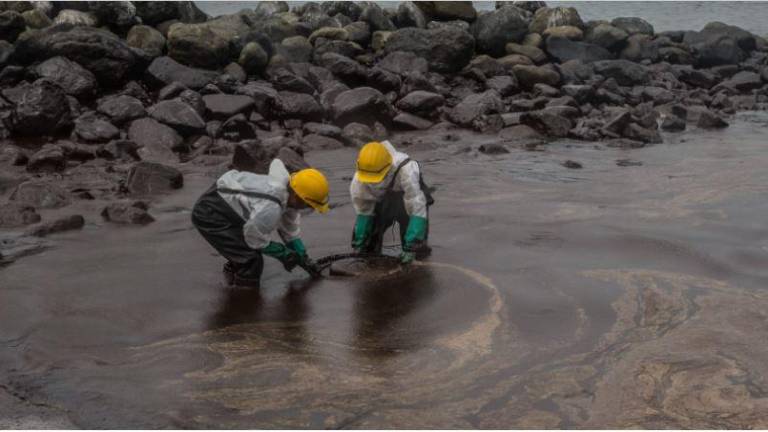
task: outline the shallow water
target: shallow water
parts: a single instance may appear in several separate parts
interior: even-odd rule
[[[219,259],[190,226],[188,208],[213,179],[202,168],[187,166],[183,191],[156,201],[151,211],[158,221],[144,228],[108,226],[91,219],[83,232],[53,236],[51,248],[0,270],[0,426],[59,425],[92,428],[232,427],[251,428],[554,428],[768,428],[768,326],[768,230],[764,224],[768,186],[765,113],[743,113],[724,131],[665,135],[665,144],[637,150],[618,150],[591,143],[557,142],[535,152],[516,149],[498,158],[458,150],[498,139],[459,130],[459,141],[445,141],[444,131],[395,137],[415,143],[408,151],[423,163],[427,180],[438,187],[431,225],[433,256],[409,269],[385,268],[359,278],[334,277],[312,282],[299,270],[287,275],[275,261],[268,260],[262,291],[230,290],[222,286]],[[353,217],[346,189],[355,152],[347,149],[309,154],[308,160],[330,174],[334,208],[328,215],[307,217],[303,226],[305,240],[314,257],[346,251]],[[585,168],[572,171],[559,165],[568,158],[581,162]],[[642,162],[641,166],[619,167],[619,158]]]
[[[583,20],[608,20],[618,17],[640,17],[651,23],[657,32],[675,30],[699,30],[710,21],[719,21],[738,26],[762,36],[768,34],[768,2],[700,1],[549,1],[548,6],[576,7]],[[253,8],[257,2],[221,1],[199,1],[195,3],[205,12],[213,16],[234,13],[244,8]],[[493,10],[495,2],[475,1],[475,7],[479,10]],[[378,1],[383,8],[397,8],[398,1]],[[292,6],[306,3],[301,1],[287,2]]]

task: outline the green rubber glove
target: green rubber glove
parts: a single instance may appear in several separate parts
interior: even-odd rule
[[[426,218],[411,215],[404,239],[405,243],[403,246],[403,251],[410,251],[415,241],[423,241],[426,237],[428,222]]]
[[[400,263],[404,265],[407,265],[412,263],[415,259],[415,252],[406,251],[402,251],[400,255]]]
[[[295,252],[305,260],[308,256],[306,248],[303,242],[300,238],[296,238],[286,243],[287,247]]]
[[[352,248],[356,250],[360,249],[364,246],[373,227],[374,220],[374,216],[364,215],[357,215],[353,232]]]
[[[264,254],[278,259],[283,265],[286,270],[290,272],[300,261],[300,258],[298,254],[281,243],[275,242],[271,242],[261,250]]]

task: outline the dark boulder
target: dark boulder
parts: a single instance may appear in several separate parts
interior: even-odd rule
[[[72,122],[69,104],[64,91],[57,85],[45,79],[40,79],[34,83],[21,89],[15,110],[15,114],[12,128],[14,132],[23,135],[43,135],[57,133],[70,127]]]
[[[308,94],[284,91],[280,91],[275,101],[275,110],[279,117],[283,119],[298,119],[308,121],[321,121],[324,115],[324,111],[315,98]]]
[[[41,173],[39,172],[49,173],[65,171],[66,165],[66,159],[63,151],[60,146],[53,144],[46,144],[29,158],[26,168],[28,172]]]
[[[206,85],[215,80],[218,76],[216,72],[193,68],[180,64],[168,56],[155,58],[146,71],[146,77],[151,84],[157,87],[161,87],[169,85],[175,82],[194,90],[202,88]]]
[[[35,71],[40,77],[45,78],[53,82],[63,89],[66,94],[80,98],[88,98],[94,96],[98,87],[97,79],[93,74],[76,63],[64,57],[59,56],[46,60],[35,67]]]
[[[555,7],[553,8],[543,7],[536,10],[528,28],[529,32],[534,33],[543,34],[548,28],[564,26],[568,26],[575,27],[580,29],[584,28],[584,24],[576,9],[572,7]]]
[[[643,34],[653,36],[654,34],[654,29],[652,25],[643,19],[635,17],[619,17],[611,20],[611,25],[624,31],[630,36],[636,34]]]
[[[496,91],[503,97],[509,96],[516,93],[519,89],[519,85],[517,80],[514,75],[504,75],[500,76],[497,76],[490,78],[485,81],[485,85],[487,89]]]
[[[366,83],[371,87],[375,88],[383,92],[397,91],[400,89],[402,82],[401,78],[397,74],[378,67],[374,67],[367,71]]]
[[[694,64],[695,60],[692,54],[688,51],[678,47],[671,46],[667,47],[660,47],[658,50],[658,54],[659,60],[673,64],[688,65]]]
[[[230,15],[223,15],[204,23],[186,24],[177,24],[171,27],[167,36],[168,56],[181,63],[193,67],[208,69],[214,69],[225,66],[241,53],[234,48],[236,40],[251,31],[253,22],[246,9],[238,13]]]
[[[522,86],[527,89],[531,89],[536,83],[543,83],[552,86],[557,85],[560,81],[560,77],[558,73],[548,68],[536,66],[517,65],[512,68],[513,72]]]
[[[152,118],[173,128],[181,134],[185,136],[195,134],[203,133],[205,129],[205,122],[197,111],[193,107],[179,99],[161,101],[150,107],[147,111]]]
[[[244,114],[239,113],[226,120],[221,126],[217,133],[214,134],[214,137],[223,138],[229,141],[236,142],[243,140],[248,140],[257,138],[257,134],[255,126],[246,118]]]
[[[447,28],[431,29],[405,28],[393,32],[385,43],[385,50],[387,54],[399,51],[410,52],[427,60],[430,69],[439,72],[455,72],[460,70],[469,63],[474,53],[475,40],[469,33],[457,29]]]
[[[21,13],[14,11],[8,10],[0,13],[0,39],[10,42],[14,42],[17,38],[26,28],[26,23]]]
[[[338,139],[326,136],[315,134],[311,134],[304,136],[301,140],[303,147],[309,150],[325,150],[336,149],[344,147],[344,144]]]
[[[506,154],[510,153],[506,146],[498,143],[491,143],[487,144],[483,144],[478,147],[478,152],[489,155],[497,155]]]
[[[0,228],[15,228],[37,223],[41,221],[41,216],[36,211],[34,207],[28,205],[11,202],[0,204]]]
[[[396,28],[390,19],[386,15],[380,6],[373,2],[368,2],[363,8],[360,14],[359,20],[367,23],[370,25],[371,31],[380,31],[378,30],[391,31],[396,30]]]
[[[243,95],[212,94],[208,95],[202,97],[205,107],[207,113],[211,118],[224,120],[236,114],[241,113],[247,114],[256,105],[251,97]]]
[[[28,205],[40,209],[47,209],[60,208],[69,204],[70,200],[66,192],[53,182],[45,180],[30,180],[18,185],[10,195],[9,200],[19,204]]]
[[[517,54],[525,56],[531,59],[534,63],[539,64],[543,63],[547,61],[547,56],[545,52],[539,48],[535,46],[527,45],[523,45],[511,42],[506,44],[505,49],[507,54]]]
[[[489,90],[482,93],[471,94],[463,98],[461,102],[448,112],[448,117],[452,122],[461,126],[474,128],[480,130],[481,126],[485,126],[486,117],[490,115],[504,113],[504,104],[497,92],[493,90]]]
[[[427,61],[422,57],[410,52],[396,51],[388,54],[378,62],[378,67],[401,75],[413,72],[427,73],[429,67]]]
[[[632,123],[627,126],[623,132],[623,136],[633,140],[651,144],[657,144],[662,142],[661,136],[655,128],[647,128],[636,123]]]
[[[624,86],[642,85],[647,83],[650,78],[650,74],[648,70],[645,66],[625,60],[601,60],[593,63],[595,72],[607,78],[614,78],[618,84]]]
[[[146,111],[141,101],[131,96],[125,95],[119,95],[115,96],[109,96],[99,100],[97,107],[98,112],[102,113],[110,118],[112,123],[117,125],[121,125],[142,117],[146,116]]]
[[[173,129],[150,118],[142,118],[132,122],[128,131],[128,138],[139,146],[138,153],[143,160],[162,162],[172,161],[177,159],[172,150],[179,148],[183,141],[182,137]]]
[[[183,187],[183,175],[178,169],[162,164],[142,161],[135,164],[131,167],[126,180],[126,187],[128,192],[132,195],[149,195],[171,191]]]
[[[622,48],[629,35],[626,31],[618,27],[606,23],[602,23],[588,29],[585,35],[585,41],[592,44],[598,45],[608,50],[616,51]]]
[[[712,91],[717,91],[722,88],[730,88],[743,93],[763,87],[763,83],[760,74],[748,71],[742,71],[737,73],[727,80],[722,82],[714,87]]]
[[[699,66],[704,67],[715,66],[725,64],[737,64],[746,59],[750,52],[756,48],[756,39],[752,34],[740,28],[717,22],[708,23],[700,32],[686,32],[682,41],[691,48]]]
[[[139,201],[133,202],[121,202],[111,203],[102,210],[101,215],[105,221],[118,224],[145,225],[150,223],[155,220],[148,212],[148,207],[146,203]]]
[[[545,135],[553,137],[567,137],[569,132],[572,127],[571,121],[567,118],[550,111],[544,110],[536,111],[523,113],[520,118],[521,124],[526,125]]]
[[[394,127],[398,129],[405,130],[425,130],[431,128],[434,124],[428,120],[409,113],[400,113],[393,118],[392,122]]]
[[[332,110],[334,118],[337,124],[344,125],[353,122],[361,123],[370,125],[377,121],[388,123],[394,117],[395,111],[391,104],[383,94],[377,90],[369,87],[360,87],[340,93],[335,99],[332,105]]]
[[[165,21],[176,19],[180,18],[179,7],[179,3],[172,1],[139,1],[134,3],[136,10],[136,15],[141,19],[144,24],[155,26]]]
[[[114,34],[105,30],[88,27],[65,25],[58,25],[30,33],[17,41],[14,56],[20,62],[25,64],[44,60],[58,56],[63,56],[77,63],[94,74],[101,84],[106,87],[113,87],[125,81],[141,63],[141,59],[124,41]]]
[[[697,124],[697,126],[703,129],[720,129],[728,127],[729,125],[726,121],[719,116],[712,112],[708,110],[703,110],[700,114]]]
[[[74,134],[79,138],[85,141],[93,143],[105,143],[120,136],[120,131],[111,123],[100,115],[93,111],[89,111],[77,118],[75,122]]]
[[[37,237],[45,237],[52,234],[82,229],[85,224],[85,218],[81,215],[71,215],[58,218],[56,220],[39,225],[28,231],[29,235]]]
[[[129,46],[142,50],[148,55],[153,58],[159,57],[163,55],[165,50],[166,40],[164,36],[158,31],[150,26],[142,25],[136,25],[131,28],[126,37],[126,41]]]
[[[397,26],[401,28],[406,27],[426,28],[428,20],[428,18],[416,2],[410,1],[403,1],[399,3],[397,10],[396,19]]]
[[[528,31],[528,20],[525,12],[515,7],[506,7],[480,15],[472,27],[472,32],[475,38],[478,51],[495,56],[501,56],[505,54],[506,44],[512,42],[516,43],[521,42],[523,38]]]
[[[692,86],[706,89],[710,89],[718,82],[718,78],[710,72],[704,70],[694,69],[690,67],[681,67],[677,69],[678,74],[677,78],[681,81]]]
[[[356,83],[360,84],[366,81],[368,74],[367,69],[356,61],[341,55],[333,53],[325,53],[317,59],[317,63],[331,72],[340,79],[349,84]]]
[[[564,38],[551,36],[546,41],[546,49],[550,56],[562,63],[572,60],[578,60],[584,63],[591,63],[597,61],[610,59],[614,57],[608,50],[600,46],[585,42],[574,41]]]
[[[661,129],[668,132],[678,132],[686,130],[686,121],[678,116],[670,114],[665,117],[661,125]]]
[[[659,58],[659,41],[651,38],[653,37],[643,34],[636,34],[629,37],[626,42],[626,47],[620,52],[620,58],[636,62],[648,61],[651,62],[657,62]]]
[[[136,17],[136,8],[132,1],[88,1],[90,12],[98,19],[99,23],[116,29],[125,29],[141,21]]]
[[[439,114],[439,108],[443,106],[445,102],[445,100],[443,96],[439,94],[425,91],[415,91],[408,94],[399,101],[397,102],[396,106],[401,110],[427,118],[434,117]]]

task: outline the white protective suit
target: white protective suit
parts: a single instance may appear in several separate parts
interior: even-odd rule
[[[398,166],[410,156],[396,150],[389,141],[381,141],[391,155],[393,160],[392,167],[381,182],[375,184],[359,182],[356,173],[350,185],[351,200],[356,213],[369,216],[374,214],[376,203],[383,198]],[[404,202],[406,211],[409,216],[415,216],[427,218],[427,199],[420,187],[420,169],[418,163],[411,161],[401,168],[391,190],[398,192],[404,192]]]
[[[300,214],[298,210],[287,207],[289,181],[290,175],[282,161],[275,159],[270,164],[268,176],[242,171],[232,170],[227,172],[217,180],[218,193],[227,203],[238,214],[246,221],[243,228],[244,238],[247,244],[254,249],[262,249],[270,243],[272,233],[277,230],[284,242],[288,242],[299,237],[300,231]],[[282,205],[268,199],[255,197],[240,193],[224,193],[220,189],[227,189],[236,191],[253,192],[270,195],[278,199]]]

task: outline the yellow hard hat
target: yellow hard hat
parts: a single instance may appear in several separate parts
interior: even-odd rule
[[[326,213],[329,209],[329,186],[326,177],[319,171],[312,168],[303,169],[291,175],[290,181],[290,185],[294,192],[305,202],[320,213]]]
[[[360,182],[365,183],[378,183],[382,181],[392,167],[392,155],[382,143],[373,141],[363,146],[359,153],[357,163],[357,177]]]

